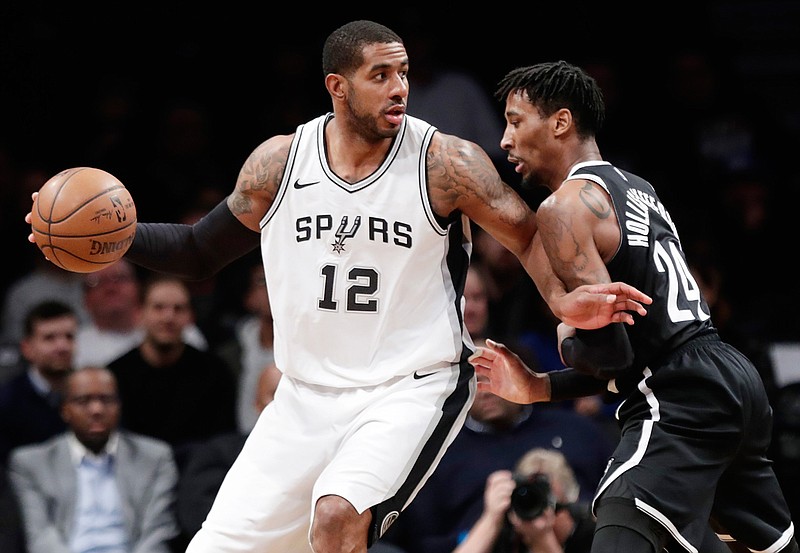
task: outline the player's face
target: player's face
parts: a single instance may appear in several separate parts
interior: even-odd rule
[[[404,46],[399,43],[376,43],[365,46],[363,52],[364,62],[353,75],[347,78],[347,103],[351,118],[366,138],[379,139],[392,138],[398,133],[405,113],[409,90],[407,81],[408,57]]]
[[[547,184],[546,177],[546,165],[550,156],[547,149],[551,135],[550,130],[549,119],[542,116],[537,109],[528,99],[527,94],[523,91],[509,94],[506,100],[506,106],[505,115],[507,124],[501,142],[501,147],[508,152],[508,161],[515,165],[515,171],[522,175],[523,181],[533,184]]]

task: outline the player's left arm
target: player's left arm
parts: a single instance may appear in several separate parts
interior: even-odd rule
[[[538,211],[540,228],[537,238],[537,246],[545,254],[547,261],[538,264],[537,279],[561,279],[570,289],[585,285],[607,284],[611,281],[606,265],[617,250],[620,239],[619,229],[611,201],[605,191],[589,181],[569,181],[544,201]],[[624,326],[620,324],[612,324],[595,330],[578,330],[573,333],[560,333],[560,350],[564,363],[582,373],[601,378],[612,378],[617,372],[626,369],[633,361],[633,351]]]

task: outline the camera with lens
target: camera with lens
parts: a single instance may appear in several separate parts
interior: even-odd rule
[[[549,507],[555,509],[557,503],[550,486],[549,479],[545,474],[537,473],[528,476],[515,475],[514,480],[516,484],[511,496],[511,509],[520,519],[531,520],[539,516]]]

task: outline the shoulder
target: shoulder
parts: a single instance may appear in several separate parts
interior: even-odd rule
[[[573,223],[583,216],[593,215],[599,219],[606,219],[611,213],[611,200],[607,193],[597,184],[591,181],[582,179],[572,179],[565,182],[554,192],[550,194],[542,201],[537,210],[538,219],[540,226],[546,227],[548,223],[555,223],[566,224]]]
[[[137,346],[116,358],[108,363],[107,367],[118,376],[128,370],[129,367],[137,367],[141,365],[142,361],[142,357],[138,346]]]
[[[24,370],[4,383],[0,388],[0,412],[7,410],[16,410],[20,409],[27,412],[32,405],[31,398],[37,395],[26,370]]]
[[[12,377],[1,385],[0,386],[0,405],[6,404],[11,399],[15,397],[17,391],[25,387],[30,387],[29,380],[26,371],[23,371]]]
[[[237,185],[237,189],[244,191],[253,190],[259,190],[273,185],[277,187],[282,177],[292,142],[296,134],[276,135],[259,144],[250,154],[241,169]]]
[[[48,457],[51,452],[61,447],[67,447],[67,440],[65,434],[60,434],[43,442],[39,443],[24,445],[15,448],[10,452],[9,461],[9,467],[31,464],[40,462]]]
[[[119,433],[120,444],[123,448],[128,447],[134,451],[138,451],[145,454],[158,457],[172,457],[172,448],[167,442],[160,439],[148,436],[125,430],[120,430]]]
[[[446,160],[452,162],[461,162],[465,163],[475,156],[485,155],[485,153],[479,145],[471,141],[458,136],[437,131],[432,138],[428,152],[429,160],[432,158],[441,161]]]
[[[253,150],[241,167],[234,190],[228,198],[228,205],[232,213],[246,226],[256,232],[259,228],[259,222],[272,204],[276,196],[285,171],[290,150],[295,134],[273,136],[260,144]]]
[[[478,144],[451,134],[436,132],[432,139],[426,155],[426,163],[428,186],[434,208],[439,215],[446,216],[456,209],[462,209],[468,214],[475,202],[488,203],[490,198],[502,196],[503,184],[495,167],[488,155]]]

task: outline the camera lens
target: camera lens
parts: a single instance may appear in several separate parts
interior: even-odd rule
[[[547,507],[551,507],[555,508],[555,500],[552,494],[547,476],[543,474],[534,474],[526,477],[515,476],[516,486],[511,495],[511,508],[516,515],[521,519],[526,520],[531,520],[541,515]]]

